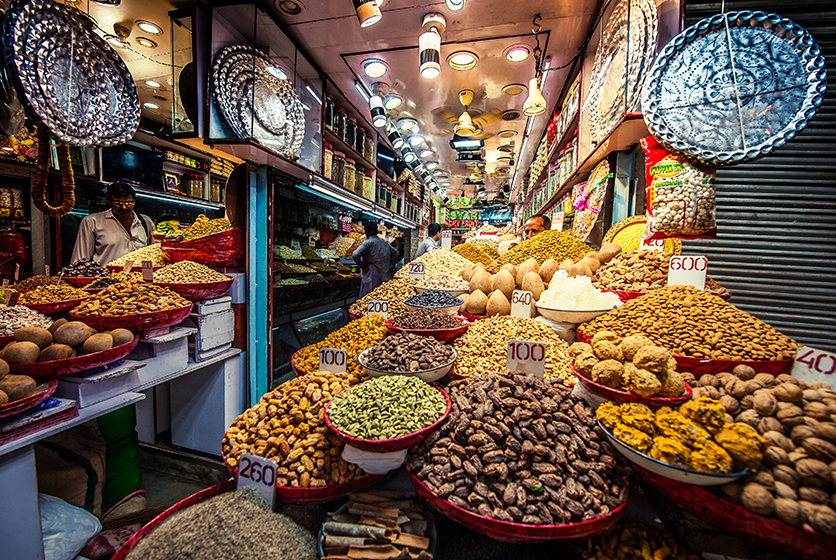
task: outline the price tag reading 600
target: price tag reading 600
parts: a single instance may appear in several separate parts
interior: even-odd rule
[[[514,290],[512,294],[511,303],[511,316],[526,318],[530,319],[532,306],[533,296],[532,291]]]
[[[508,343],[506,363],[506,369],[509,371],[521,371],[534,374],[538,379],[543,379],[546,359],[546,347],[543,343],[528,341],[510,340]]]
[[[700,290],[704,289],[707,269],[707,258],[703,256],[672,256],[670,261],[667,285],[690,285]]]
[[[408,265],[408,274],[410,278],[417,279],[424,279],[425,269],[424,263],[420,262],[410,262]]]
[[[346,372],[347,366],[347,354],[344,350],[328,348],[320,348],[320,363],[319,367],[320,371],[326,371],[332,373],[342,373]]]
[[[275,488],[277,477],[277,464],[269,459],[253,455],[245,452],[239,459],[238,464],[238,473],[237,488],[241,488],[247,486],[252,486],[259,490],[259,491],[271,505],[271,510],[274,504]]]
[[[384,319],[388,319],[388,301],[377,300],[375,301],[368,301],[367,306],[366,315],[381,315]]]

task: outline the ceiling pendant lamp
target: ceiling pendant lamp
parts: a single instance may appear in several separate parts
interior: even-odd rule
[[[387,120],[384,108],[384,101],[379,95],[375,94],[370,97],[369,102],[373,125],[378,128],[386,126]]]
[[[546,101],[543,96],[538,85],[538,78],[535,77],[530,80],[529,85],[529,94],[524,104],[524,108],[523,113],[527,116],[537,116],[546,112]]]
[[[353,0],[354,5],[361,27],[366,28],[378,22],[382,17],[378,3],[374,0]]]
[[[455,127],[455,133],[459,135],[459,136],[468,137],[472,136],[476,133],[476,129],[468,112],[465,110],[459,118],[457,123]]]
[[[441,39],[440,34],[445,32],[446,28],[446,20],[440,13],[430,13],[424,16],[423,27],[424,32],[420,35],[419,40],[420,70],[421,76],[427,79],[435,79],[440,73],[440,53]]]

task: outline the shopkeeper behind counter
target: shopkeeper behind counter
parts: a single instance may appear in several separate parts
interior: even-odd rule
[[[384,282],[390,279],[389,268],[391,263],[397,262],[400,258],[399,252],[384,240],[378,237],[378,227],[376,222],[364,222],[364,228],[367,239],[353,252],[352,257],[361,269],[361,280],[359,296],[360,298],[369,293]]]
[[[551,221],[548,216],[537,214],[528,219],[524,225],[522,231],[523,240],[530,239],[541,232],[551,228]]]
[[[89,215],[81,220],[72,256],[72,262],[82,259],[91,259],[99,264],[104,265],[133,251],[151,244],[153,240],[154,225],[151,219],[144,215],[139,215],[134,212],[136,192],[129,184],[116,182],[107,187],[106,199],[109,209],[102,212]]]

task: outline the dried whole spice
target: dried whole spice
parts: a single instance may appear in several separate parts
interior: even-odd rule
[[[700,560],[699,556],[689,552],[675,540],[673,535],[667,531],[639,523],[620,523],[610,531],[589,541],[583,553],[584,560],[599,560],[621,558],[627,558],[630,551],[635,555],[641,554],[643,558],[664,558],[668,560]]]
[[[394,317],[389,323],[394,327],[403,329],[420,330],[427,330],[450,329],[457,328],[462,326],[462,322],[454,317],[435,309],[418,308],[405,314]]]
[[[59,278],[42,275],[36,275],[20,281],[12,285],[11,288],[18,291],[29,290],[33,290],[41,286],[54,285],[68,286],[69,284],[65,281]]]
[[[419,336],[409,333],[401,333],[388,337],[368,350],[363,357],[363,366],[379,371],[408,373],[431,370],[450,363],[453,359],[455,352],[452,347],[430,337]]]
[[[71,313],[83,316],[121,316],[163,311],[176,309],[190,306],[191,302],[167,288],[161,286],[145,283],[140,280],[136,281],[129,280],[110,286],[74,308]]]
[[[31,291],[22,293],[19,299],[19,304],[38,304],[58,302],[89,297],[90,294],[80,289],[74,287],[68,284],[63,285],[49,285],[41,286]]]
[[[558,382],[536,379],[532,374],[491,372],[468,379],[451,382],[448,388],[453,405],[449,417],[420,446],[413,448],[407,461],[408,469],[432,491],[445,498],[459,488],[463,488],[456,505],[483,516],[498,520],[535,525],[556,525],[592,519],[606,515],[626,500],[631,488],[632,471],[608,443],[596,423],[593,411],[581,398],[571,395],[571,390]]]

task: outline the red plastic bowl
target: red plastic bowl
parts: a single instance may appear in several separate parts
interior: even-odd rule
[[[14,341],[14,335],[3,335],[5,336],[0,336],[0,349],[6,345],[7,344]]]
[[[349,316],[350,320],[355,320],[361,317],[361,315],[358,315],[350,311],[349,312]]]
[[[421,336],[432,337],[442,342],[448,343],[462,335],[466,331],[471,323],[462,317],[453,317],[458,321],[462,323],[461,326],[447,329],[430,329],[426,330],[416,329],[408,329],[394,326],[390,323],[394,319],[388,319],[384,324],[390,329],[397,332],[405,332]]]
[[[673,501],[681,508],[724,532],[740,538],[760,548],[801,560],[819,560],[823,558],[832,558],[836,545],[836,537],[796,528],[777,519],[761,516],[753,513],[741,506],[736,505],[701,487],[671,480],[652,473],[639,467],[633,466],[637,471],[653,488]]]
[[[60,278],[73,286],[77,287],[81,287],[85,285],[100,279],[104,276],[100,276],[98,277],[62,277]]]
[[[172,262],[177,262],[185,260],[189,260],[212,267],[235,267],[244,266],[246,254],[246,242],[243,228],[234,228],[228,230],[182,242],[162,241],[161,250],[165,259]]]
[[[25,411],[35,408],[52,395],[57,388],[58,382],[54,379],[39,383],[36,389],[37,393],[28,397],[0,405],[0,419],[6,418]]]
[[[26,364],[10,365],[10,373],[38,377],[53,377],[67,375],[80,372],[110,364],[123,358],[130,354],[138,344],[139,338],[135,336],[132,341],[110,349],[95,353],[58,360]]]
[[[324,419],[327,426],[331,430],[347,444],[358,449],[371,452],[382,453],[399,451],[410,448],[423,440],[447,418],[451,409],[452,403],[447,393],[439,387],[435,387],[445,397],[446,405],[444,413],[436,422],[416,432],[393,439],[381,440],[368,440],[351,436],[341,431],[332,424],[329,417],[329,410],[333,400],[329,401],[325,408]]]
[[[692,389],[686,382],[685,387],[684,394],[678,397],[645,397],[633,394],[629,392],[608,387],[597,383],[587,378],[575,370],[573,363],[570,366],[578,381],[582,388],[593,394],[618,404],[629,403],[640,403],[646,405],[651,408],[659,408],[665,406],[677,406],[691,399]]]
[[[139,332],[176,325],[185,320],[191,312],[193,306],[190,302],[189,306],[170,310],[131,315],[117,316],[98,316],[70,314],[70,320],[81,321],[99,331],[112,330],[118,328],[125,328],[134,332]]]
[[[306,346],[296,351],[291,357],[291,365],[292,369],[297,377],[301,377],[306,375],[309,373],[296,366],[296,360],[297,356],[300,352],[308,347]]]
[[[477,532],[500,541],[516,543],[536,543],[572,539],[589,538],[602,534],[619,520],[632,497],[632,493],[625,502],[603,517],[581,522],[561,525],[533,525],[511,522],[506,522],[488,518],[456,506],[445,500],[440,498],[407,469],[407,473],[418,494],[434,508],[446,516]]]
[[[223,296],[230,288],[234,280],[233,278],[228,278],[227,280],[209,283],[165,283],[155,282],[155,284],[168,288],[185,298],[192,301],[213,299]]]
[[[122,272],[124,267],[122,266],[110,265],[106,265],[106,267],[110,273]],[[141,263],[135,263],[130,272],[142,272]],[[155,265],[152,270],[157,270],[161,269],[164,265]]]
[[[618,295],[622,302],[625,302],[645,295],[650,292],[623,291],[617,290],[610,290],[602,289],[603,292],[607,292],[612,293]],[[731,297],[731,293],[723,295],[716,295],[725,301],[730,301]]]
[[[86,296],[86,297],[56,302],[37,304],[32,304],[21,303],[19,304],[47,315],[59,313],[72,309],[90,297],[91,296]]]

